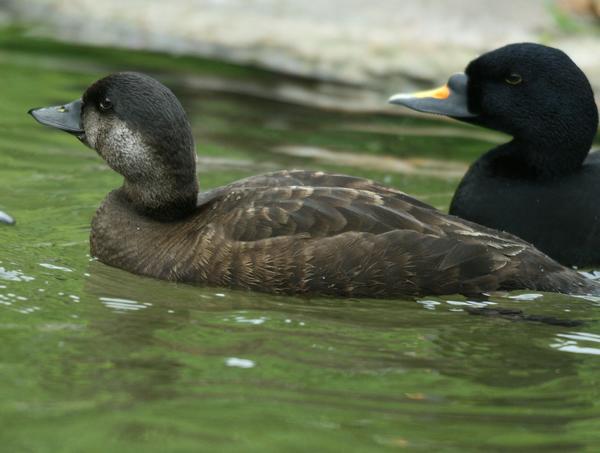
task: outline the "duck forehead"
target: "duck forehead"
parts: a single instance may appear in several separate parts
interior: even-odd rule
[[[558,69],[565,70],[574,65],[568,56],[563,52],[558,49],[538,44],[530,43],[521,43],[519,44],[511,44],[486,53],[469,63],[465,71],[470,76],[505,76],[512,72],[516,72],[522,75],[544,73]]]
[[[102,98],[107,96],[110,84],[110,76],[106,77],[98,80],[88,87],[84,93],[82,99],[84,103],[91,103],[99,100]]]
[[[113,73],[98,80],[88,87],[83,96],[84,101],[90,101],[99,100],[104,97],[109,97],[113,101],[120,101],[131,102],[135,100],[142,102],[146,99],[156,96],[163,96],[170,91],[164,85],[149,76],[140,73],[130,72]]]
[[[131,127],[138,129],[156,132],[156,127],[165,127],[169,123],[173,123],[172,126],[178,126],[176,119],[181,119],[185,114],[179,103],[173,95],[165,89],[159,89],[155,86],[150,86],[142,80],[138,84],[131,80],[110,76],[93,84],[85,93],[83,97],[84,105],[97,106],[103,99],[108,98],[112,103],[113,107],[109,116],[115,116],[125,122]],[[99,121],[103,117],[98,116]]]

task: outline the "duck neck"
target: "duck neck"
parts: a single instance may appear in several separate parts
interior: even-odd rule
[[[121,191],[129,203],[133,205],[134,209],[143,215],[148,216],[160,221],[178,220],[192,213],[196,207],[198,191],[199,190],[195,167],[195,153],[192,152],[186,161],[186,165],[182,165],[181,159],[173,159],[169,162],[156,162],[142,179],[125,178]]]
[[[164,181],[156,185],[141,185],[134,182],[125,181],[121,190],[127,199],[139,213],[161,221],[177,220],[190,214],[196,208],[198,189],[198,185],[196,181],[186,184],[179,184],[177,183],[170,187],[165,187]]]
[[[594,134],[583,134],[576,137],[571,134],[567,136],[558,137],[554,133],[545,140],[533,141],[516,137],[511,141],[492,150],[485,156],[491,165],[491,169],[496,175],[514,178],[549,180],[572,173],[580,169],[590,149]]]

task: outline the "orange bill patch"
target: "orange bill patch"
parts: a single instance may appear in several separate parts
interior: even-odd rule
[[[416,98],[428,98],[443,99],[447,99],[450,95],[450,91],[447,85],[443,86],[435,89],[424,91],[414,93],[409,96]]]

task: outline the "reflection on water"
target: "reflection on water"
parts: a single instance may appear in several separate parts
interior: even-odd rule
[[[228,358],[227,358],[225,362],[227,366],[231,367],[248,368],[252,368],[256,365],[254,361],[246,359],[243,359],[232,357]]]
[[[564,352],[569,352],[583,354],[600,355],[600,335],[590,333],[578,332],[571,333],[561,333],[556,335],[556,342],[550,346]]]
[[[23,271],[17,270],[10,270],[0,266],[0,280],[17,281],[30,281],[35,279],[35,277],[26,275],[21,272]]]
[[[113,69],[145,69],[169,79],[189,110],[201,152],[200,181],[206,189],[256,172],[286,167],[318,168],[373,177],[417,195],[445,210],[458,179],[456,172],[498,138],[446,122],[322,110],[184,82],[188,73],[197,78],[257,77],[265,87],[277,76],[242,69],[143,54],[72,48],[60,45],[40,48],[35,40],[2,47],[4,99],[0,106],[0,189],[6,208],[20,219],[14,227],[0,228],[0,443],[5,451],[105,451],[108,445],[117,451],[326,451],[407,448],[427,450],[594,450],[600,443],[600,414],[598,388],[600,336],[598,299],[535,293],[491,294],[477,299],[455,296],[409,300],[374,300],[286,297],[155,281],[105,266],[88,256],[89,220],[106,192],[122,183],[119,178],[73,138],[37,127],[24,113],[30,107],[75,98],[90,81]],[[345,159],[355,152],[370,156],[369,163],[386,154],[414,166],[413,175]],[[344,151],[342,164],[315,155],[281,154],[280,149]],[[410,131],[406,136],[393,133],[394,129]]]

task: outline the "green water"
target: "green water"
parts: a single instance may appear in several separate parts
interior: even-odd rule
[[[0,227],[0,450],[9,452],[202,451],[369,451],[401,449],[459,451],[487,450],[549,451],[600,450],[600,302],[555,295],[526,296],[497,294],[484,301],[469,301],[460,296],[438,299],[374,301],[290,298],[173,284],[137,277],[90,260],[87,245],[90,219],[105,194],[120,183],[119,177],[105,167],[99,157],[69,136],[40,126],[24,113],[31,107],[74,100],[91,81],[113,70],[134,69],[147,71],[167,82],[183,101],[193,123],[201,159],[199,177],[205,189],[253,174],[280,168],[317,168],[377,178],[446,210],[458,177],[450,172],[422,175],[383,171],[381,167],[283,155],[273,150],[281,146],[316,147],[338,152],[436,159],[460,166],[491,145],[479,130],[443,122],[377,115],[343,113],[293,105],[245,94],[239,84],[249,82],[266,89],[286,83],[317,90],[314,83],[202,60],[46,43],[6,30],[0,33],[1,98],[0,107],[0,207],[18,219],[15,227]],[[526,313],[585,322],[577,328],[469,315],[463,308],[487,304],[523,309]],[[230,85],[215,89],[188,81],[226,80]],[[393,132],[400,127],[414,132],[403,136]]]

